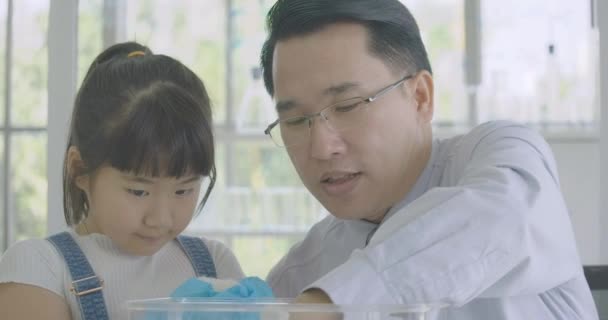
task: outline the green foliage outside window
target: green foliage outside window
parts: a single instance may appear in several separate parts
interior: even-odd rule
[[[12,111],[12,120],[11,127],[46,127],[47,119],[47,70],[48,61],[47,40],[49,1],[14,1],[14,14],[13,57],[11,87],[12,99],[10,107]],[[15,240],[19,240],[36,237],[44,237],[46,233],[47,205],[46,131],[30,132],[26,131],[18,133],[11,131],[11,153],[9,179],[10,191],[9,195],[11,200],[9,209],[15,219]]]

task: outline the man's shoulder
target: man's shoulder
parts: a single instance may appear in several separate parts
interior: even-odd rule
[[[312,226],[303,240],[294,245],[275,267],[273,271],[277,269],[287,269],[306,264],[320,255],[324,248],[323,244],[330,231],[342,223],[344,222],[330,215],[329,215]]]
[[[474,127],[467,133],[447,139],[439,140],[438,162],[443,160],[442,183],[448,185],[456,184],[469,167],[474,166],[494,165],[501,163],[514,161],[519,164],[529,163],[532,159],[541,159],[553,172],[555,168],[554,158],[550,147],[539,132],[523,124],[511,121],[502,120],[487,122]]]
[[[450,156],[458,155],[469,156],[482,145],[491,145],[501,140],[508,139],[514,139],[541,149],[546,148],[546,143],[541,134],[535,130],[523,124],[507,120],[497,120],[483,123],[471,129],[468,133],[448,139],[442,141],[445,145],[450,146]]]
[[[272,269],[267,276],[267,280],[275,292],[278,297],[290,297],[299,292],[301,286],[315,279],[306,279],[315,274],[315,266],[318,262],[319,258],[323,255],[325,247],[324,244],[328,235],[332,230],[344,222],[329,215],[318,222],[309,230],[304,239],[293,246],[289,251]],[[294,283],[296,282],[302,282],[302,284]],[[295,274],[299,276],[292,276]]]
[[[496,121],[491,121],[483,123],[477,126],[464,136],[463,139],[473,141],[481,141],[487,139],[515,138],[525,140],[534,140],[543,139],[539,132],[526,125],[512,121],[506,120],[498,120]]]

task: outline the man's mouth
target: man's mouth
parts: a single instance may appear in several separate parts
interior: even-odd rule
[[[352,179],[356,177],[362,173],[359,172],[354,172],[356,173],[336,174],[330,175],[322,179],[321,182],[325,184],[338,184],[343,183]]]

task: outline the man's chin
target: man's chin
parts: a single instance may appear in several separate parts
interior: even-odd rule
[[[383,215],[379,216],[373,215],[368,212],[360,210],[356,210],[357,206],[355,205],[351,205],[352,209],[342,207],[338,209],[335,207],[324,206],[329,213],[335,217],[344,220],[364,220],[368,222],[379,224],[383,219]]]
[[[344,220],[361,220],[366,218],[365,214],[351,210],[343,210],[345,209],[339,210],[327,210],[335,217]]]
[[[344,220],[358,220],[367,219],[369,215],[363,210],[361,210],[362,206],[361,204],[358,204],[354,201],[350,200],[340,199],[325,197],[319,197],[315,195],[315,197],[331,215],[337,218]],[[357,199],[357,197],[350,197],[353,199]]]

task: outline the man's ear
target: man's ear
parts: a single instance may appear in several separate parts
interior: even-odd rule
[[[84,173],[86,170],[86,166],[85,166],[78,148],[74,146],[70,146],[67,153],[67,166],[66,166],[69,179],[73,180],[76,186],[88,194],[89,188],[89,175]]]
[[[422,70],[412,79],[414,87],[414,98],[417,104],[417,112],[421,120],[425,122],[431,122],[433,117],[434,109],[434,83],[432,75],[426,70]]]

